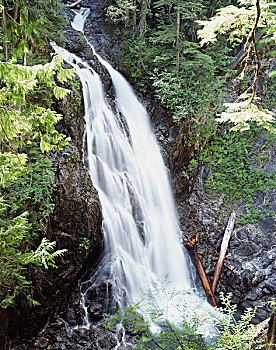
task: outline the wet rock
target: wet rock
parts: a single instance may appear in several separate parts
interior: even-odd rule
[[[90,320],[93,321],[97,321],[103,318],[103,307],[102,305],[97,303],[98,304],[94,304],[90,305],[88,312],[90,317]]]
[[[57,128],[73,140],[61,152],[51,152],[51,158],[57,169],[55,177],[56,187],[53,193],[53,200],[55,204],[54,212],[46,222],[44,235],[51,241],[56,241],[56,249],[67,249],[67,253],[57,261],[58,269],[43,270],[33,266],[29,273],[29,278],[31,279],[34,293],[34,299],[40,302],[41,306],[31,309],[19,306],[15,309],[0,310],[0,320],[6,320],[5,326],[0,324],[0,332],[2,336],[0,342],[0,349],[7,349],[7,344],[16,343],[18,338],[24,339],[40,329],[46,323],[49,316],[56,307],[70,295],[72,288],[76,287],[79,274],[86,261],[90,261],[92,257],[95,264],[102,251],[103,245],[101,209],[97,193],[93,185],[89,174],[83,163],[83,153],[82,149],[84,125],[82,107],[77,110],[72,108],[72,101],[69,97],[56,104],[57,111],[65,116]],[[40,348],[47,348],[47,341],[42,339],[38,339]],[[90,244],[85,249],[82,243],[85,238]]]
[[[106,330],[103,325],[103,313],[112,306],[107,304],[112,292],[107,278],[104,274],[100,276],[101,283],[86,293],[89,303],[88,311],[91,324],[87,329],[82,326],[85,312],[80,303],[81,293],[76,280],[88,266],[92,270],[102,249],[101,221],[100,206],[95,189],[82,162],[83,106],[75,114],[70,99],[66,97],[63,101],[57,104],[57,110],[63,113],[65,119],[59,126],[61,131],[70,136],[73,142],[61,152],[51,155],[58,166],[56,177],[57,187],[55,194],[56,208],[49,222],[47,232],[49,238],[57,241],[59,248],[67,248],[69,252],[62,259],[58,273],[52,271],[46,276],[37,272],[35,287],[46,310],[36,311],[39,322],[34,320],[33,314],[28,314],[28,325],[34,329],[39,329],[38,324],[46,323],[50,312],[60,303],[59,311],[53,314],[47,326],[39,336],[22,345],[21,349],[35,349],[39,348],[56,349],[113,349],[117,344],[116,331]],[[145,97],[139,94],[139,98],[144,104],[151,117],[166,165],[171,168],[182,233],[187,237],[199,231],[200,237],[199,252],[209,278],[212,278],[217,257],[228,217],[230,213],[230,208],[221,209],[222,199],[206,193],[204,184],[210,172],[205,166],[201,168],[193,193],[189,193],[190,179],[183,168],[178,168],[175,156],[175,147],[180,130],[172,121],[169,114],[156,103],[149,94]],[[233,292],[233,301],[238,302],[245,300],[254,305],[261,303],[263,307],[259,313],[264,317],[270,311],[265,302],[275,294],[274,272],[275,250],[275,218],[261,218],[256,225],[240,228],[233,233],[228,256],[225,262],[232,266],[232,271],[223,265],[217,291]],[[110,33],[113,29],[104,27],[104,20],[101,13],[100,1],[83,0],[81,5],[92,9],[84,27],[85,33],[100,54],[122,70],[119,64],[120,50],[118,43],[112,43]],[[103,80],[105,92],[112,98],[114,93],[109,75],[86,44],[82,34],[73,30],[68,24],[65,35],[65,48],[90,63]],[[17,327],[10,327],[9,322],[2,327],[9,329],[15,338],[22,337]],[[88,253],[79,247],[83,237],[88,237],[90,243]],[[69,24],[75,16],[67,6],[63,12]],[[270,208],[275,209],[276,203],[272,193],[269,198]],[[265,167],[268,172],[276,169],[270,160]],[[22,319],[14,311],[11,317],[20,323]],[[263,197],[256,198],[256,205],[261,206]],[[136,343],[138,339],[130,336],[130,343]],[[132,345],[121,345],[122,349],[132,348]],[[75,290],[70,296],[66,296],[73,286]],[[3,319],[0,313],[0,326]]]
[[[231,271],[224,265],[218,282],[217,293],[222,292],[226,293],[231,292],[233,295],[233,302],[240,302],[248,300],[252,306],[261,306],[258,310],[258,315],[262,318],[268,317],[272,309],[266,306],[266,301],[275,299],[276,292],[275,275],[275,266],[276,252],[275,248],[276,240],[275,234],[276,230],[276,220],[275,216],[267,217],[263,216],[257,223],[235,229],[232,235],[228,250],[228,254],[225,263],[231,267]],[[220,212],[220,206],[221,201],[219,197],[213,196],[206,192],[204,184],[206,177],[206,172],[200,172],[193,193],[187,196],[187,191],[181,194],[181,189],[184,169],[180,169],[179,171],[173,174],[174,186],[177,202],[180,222],[183,234],[189,237],[198,231],[200,241],[198,245],[198,250],[204,267],[207,273],[210,282],[212,281],[214,270],[222,239],[227,223],[228,218],[231,212],[231,208],[227,208]],[[268,210],[275,211],[275,191],[271,191],[265,195]],[[255,209],[264,209],[263,205],[264,201],[264,194],[258,193],[254,202]],[[268,170],[275,171],[275,164],[272,159],[268,163]],[[219,211],[222,215],[218,215]]]
[[[43,337],[42,337],[34,344],[40,349],[45,349],[49,344],[49,340]]]

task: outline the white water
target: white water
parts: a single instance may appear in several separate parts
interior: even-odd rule
[[[102,208],[105,245],[104,258],[94,276],[87,283],[94,284],[108,272],[112,287],[113,298],[119,307],[139,301],[143,292],[150,290],[154,292],[159,307],[168,309],[168,318],[177,319],[174,308],[168,305],[168,294],[172,291],[187,291],[192,288],[178,223],[167,170],[164,164],[146,112],[126,80],[107,62],[98,55],[100,61],[106,68],[111,76],[116,96],[116,114],[110,107],[105,96],[100,76],[78,57],[53,44],[54,48],[74,67],[82,83],[85,108],[87,158],[85,159],[94,185],[98,192]],[[84,11],[76,15],[72,25],[75,29],[83,32],[84,22],[88,14]],[[89,319],[87,311],[86,298],[84,293],[82,300],[85,312],[83,327],[89,328]]]

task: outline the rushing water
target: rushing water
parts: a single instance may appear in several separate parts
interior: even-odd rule
[[[152,130],[146,110],[136,97],[132,89],[124,78],[111,65],[98,55],[98,59],[107,68],[112,80],[116,97],[115,102],[116,108],[111,108],[105,96],[100,77],[86,62],[53,44],[54,48],[74,67],[82,83],[85,108],[86,129],[85,134],[85,163],[89,170],[94,185],[98,192],[102,208],[105,245],[104,257],[96,272],[86,284],[95,284],[104,276],[108,275],[112,288],[113,301],[120,307],[140,300],[143,292],[147,290],[156,291],[156,297],[161,308],[169,301],[163,296],[173,290],[180,291],[192,289],[191,283],[178,222],[167,169],[164,165],[156,139]],[[86,9],[80,11],[72,23],[73,28],[83,32],[84,22],[89,13]],[[87,309],[86,291],[81,299],[85,312],[83,327],[89,327],[89,319]],[[175,312],[170,315],[175,319]]]

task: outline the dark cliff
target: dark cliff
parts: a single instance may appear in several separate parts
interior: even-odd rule
[[[1,329],[6,338],[5,345],[11,340],[23,339],[40,328],[47,320],[51,313],[55,312],[44,332],[29,342],[25,341],[21,349],[67,349],[71,343],[73,349],[97,349],[96,342],[103,348],[109,349],[116,345],[114,337],[100,326],[96,329],[84,331],[78,330],[68,339],[67,327],[80,323],[83,315],[79,305],[80,294],[77,282],[83,272],[94,267],[102,251],[103,241],[101,230],[101,212],[97,194],[82,160],[82,145],[84,125],[83,116],[83,107],[73,108],[74,100],[69,98],[57,104],[57,110],[65,116],[59,127],[62,132],[71,137],[72,141],[62,152],[52,154],[52,158],[58,164],[56,176],[57,188],[54,193],[55,209],[47,224],[47,237],[58,242],[58,248],[67,248],[68,252],[59,263],[59,269],[46,272],[37,272],[34,279],[37,300],[41,302],[41,307],[19,313],[14,310],[6,311],[0,310]],[[184,236],[189,239],[193,233],[200,234],[199,253],[211,283],[212,278],[223,235],[231,210],[227,209],[222,217],[218,216],[220,208],[220,198],[212,195],[205,190],[205,183],[209,169],[201,168],[193,192],[189,194],[189,183],[184,166],[175,167],[177,160],[175,152],[179,134],[179,129],[172,121],[168,112],[160,107],[149,94],[145,96],[139,95],[151,117],[166,164],[171,168],[173,185],[178,209],[180,225]],[[246,227],[240,227],[234,231],[229,248],[229,255],[223,267],[217,291],[232,292],[237,303],[245,302],[251,305],[263,305],[259,315],[265,317],[270,313],[265,303],[275,296],[276,289],[274,281],[275,257],[275,217],[260,218],[256,224]],[[96,50],[122,72],[123,69],[119,62],[120,50],[118,43],[111,41],[112,37],[106,26],[101,10],[102,1],[83,0],[81,6],[90,8],[91,12],[85,25],[85,33],[90,41],[94,43]],[[85,43],[83,36],[68,25],[65,34],[66,40],[65,45],[66,49],[87,60],[101,76],[108,99],[112,99],[113,92],[110,79],[106,71],[99,63]],[[104,287],[93,292],[91,299],[90,315],[95,325],[102,322],[105,291]],[[74,3],[66,0],[65,16],[68,22],[72,21],[74,15],[67,5]],[[271,192],[269,196],[271,209],[275,209],[275,194]],[[267,163],[267,171],[276,171],[271,158]],[[263,197],[260,193],[256,198],[256,205],[262,206]],[[84,239],[88,239],[89,243],[88,251],[83,246]],[[21,322],[25,323],[24,328],[18,326]]]

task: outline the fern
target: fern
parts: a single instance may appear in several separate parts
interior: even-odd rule
[[[215,119],[220,123],[224,123],[228,122],[235,125],[231,129],[231,131],[240,131],[249,130],[251,122],[255,122],[259,126],[261,126],[266,129],[275,134],[276,132],[275,128],[273,126],[274,121],[275,123],[274,113],[266,109],[263,109],[255,104],[250,102],[249,100],[242,101],[233,103],[225,103],[226,111],[222,112],[219,118]]]
[[[32,252],[27,254],[22,261],[22,264],[26,264],[33,263],[39,266],[42,266],[47,269],[50,267],[48,266],[57,267],[54,260],[58,257],[62,256],[67,250],[65,249],[54,251],[56,243],[57,242],[50,242],[47,238],[43,238],[39,246],[36,250]]]
[[[30,235],[31,226],[28,221],[28,212],[24,212],[11,220],[7,214],[10,207],[4,199],[0,196],[0,305],[5,308],[13,304],[18,295],[22,295],[33,305],[38,304],[31,298],[32,290],[30,284],[25,273],[26,269],[26,265],[33,264],[47,269],[51,266],[56,268],[55,259],[63,255],[67,251],[64,249],[55,251],[55,242],[51,242],[44,237],[38,247],[35,251],[26,249],[26,243]]]

